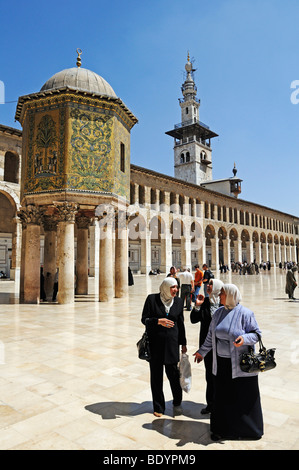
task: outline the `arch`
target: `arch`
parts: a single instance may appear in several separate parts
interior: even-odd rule
[[[128,234],[129,240],[137,240],[142,238],[141,233],[145,230],[146,226],[146,222],[144,217],[140,214],[138,213],[130,216],[128,222]]]
[[[267,242],[270,244],[274,243],[273,242],[273,238],[271,233],[268,233],[267,238]]]
[[[197,249],[201,247],[202,245],[203,229],[200,223],[196,221],[195,221],[191,223],[190,231],[191,245],[193,249]]]
[[[163,219],[159,216],[154,216],[149,222],[149,228],[151,232],[151,240],[154,242],[160,242],[161,240],[161,234],[165,234],[165,223]]]
[[[11,202],[11,203],[15,205],[16,210],[19,210],[21,206],[19,197],[18,196],[8,185],[0,181],[0,193],[2,193],[7,196],[7,197]]]
[[[252,234],[252,241],[256,243],[260,242],[259,241],[259,236],[257,231],[254,231]]]
[[[266,235],[263,231],[260,235],[260,239],[261,243],[266,243]]]
[[[172,236],[173,243],[177,243],[181,241],[181,237],[184,233],[184,225],[182,220],[174,218],[172,222],[170,228],[170,232]]]
[[[0,233],[13,233],[15,228],[14,225],[14,219],[16,215],[16,207],[14,202],[8,195],[8,194],[3,191],[0,190]]]
[[[227,231],[224,227],[220,227],[218,231],[218,236],[219,240],[223,240],[226,239],[228,234],[227,235]]]
[[[229,233],[229,237],[231,241],[235,241],[238,240],[238,233],[236,229],[234,228],[232,228]]]
[[[207,226],[205,230],[205,235],[207,240],[209,240],[213,238],[215,238],[215,233],[216,235],[215,228],[210,224],[208,225]]]
[[[241,237],[242,241],[246,241],[245,242],[250,240],[250,236],[248,230],[244,229],[243,229],[241,233]]]

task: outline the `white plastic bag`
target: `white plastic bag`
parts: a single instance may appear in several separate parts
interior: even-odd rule
[[[180,380],[181,389],[187,393],[189,393],[191,389],[192,376],[191,371],[191,365],[189,361],[189,356],[186,354],[181,354],[180,363],[179,362]]]

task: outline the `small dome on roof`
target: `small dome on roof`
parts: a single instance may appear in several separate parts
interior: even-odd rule
[[[42,87],[40,91],[45,91],[55,89],[65,88],[66,87],[80,91],[113,97],[117,99],[117,97],[113,89],[106,80],[94,72],[84,68],[78,67],[74,67],[72,68],[66,69],[59,72],[52,76]]]

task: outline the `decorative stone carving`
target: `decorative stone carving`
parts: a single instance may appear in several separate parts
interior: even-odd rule
[[[52,216],[44,215],[43,214],[42,221],[44,228],[45,231],[57,231],[57,220]]]
[[[77,213],[79,208],[79,204],[73,202],[69,202],[65,201],[64,202],[54,203],[54,205],[57,210],[57,214],[56,214],[58,223],[59,222],[66,222],[75,223],[75,217]]]
[[[92,224],[93,220],[92,218],[85,216],[81,215],[77,217],[76,218],[76,224],[78,229],[88,229],[91,224]]]
[[[35,225],[40,225],[42,215],[40,210],[39,207],[33,204],[29,204],[26,206],[21,208],[17,213],[22,223],[23,227],[24,227],[30,224]]]

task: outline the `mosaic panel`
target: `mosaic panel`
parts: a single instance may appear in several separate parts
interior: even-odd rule
[[[113,159],[111,158],[112,146],[113,119],[109,116],[78,109],[71,109],[70,113],[71,123],[71,133],[69,153],[70,157],[70,170],[67,177],[68,181],[68,187],[79,190],[107,192],[111,192],[113,183],[113,176],[112,172],[113,166]]]

